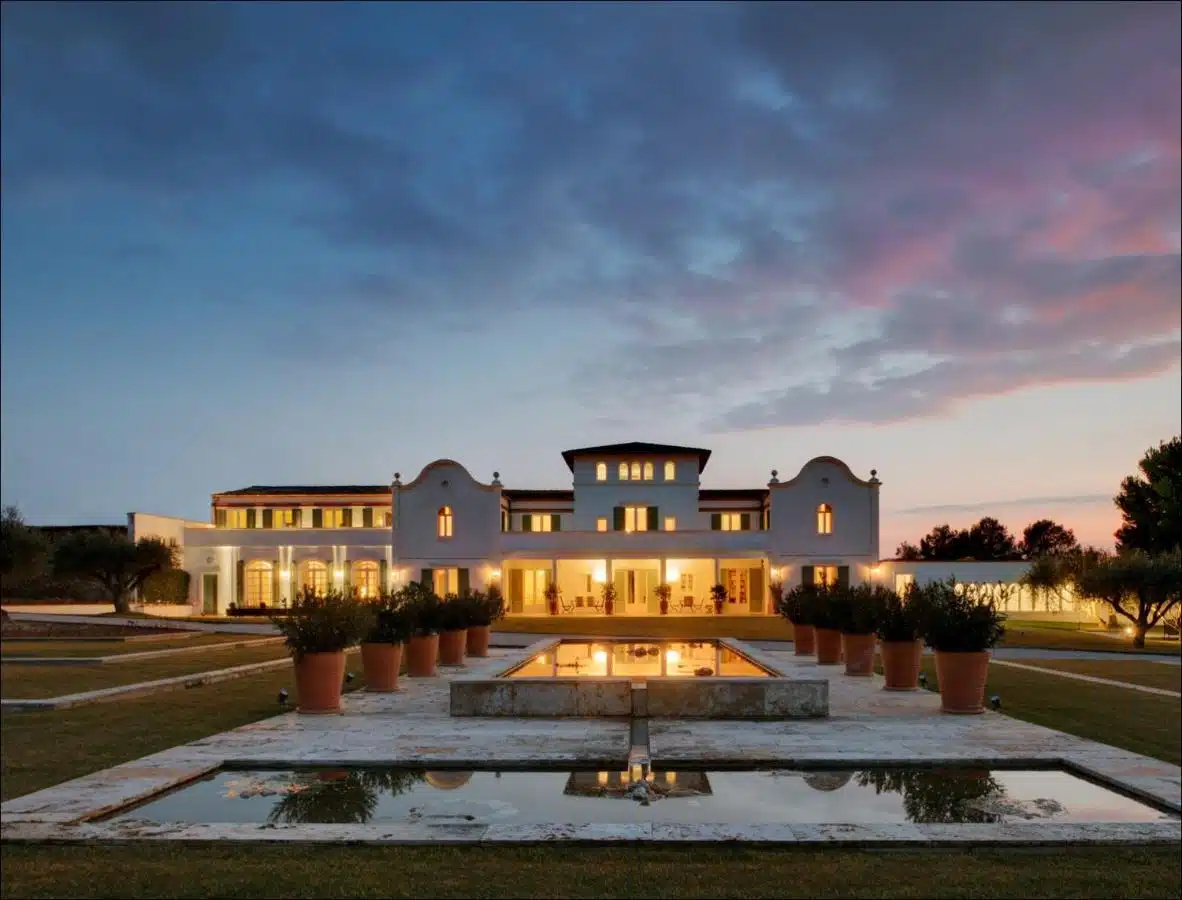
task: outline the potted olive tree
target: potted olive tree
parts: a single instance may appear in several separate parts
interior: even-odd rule
[[[943,712],[957,714],[980,714],[984,707],[984,695],[989,663],[989,651],[1004,635],[1004,614],[998,611],[991,602],[981,602],[956,589],[957,585],[952,581],[929,584],[924,588],[927,595],[923,617],[924,640],[935,650],[936,666]]]
[[[728,597],[728,592],[726,586],[720,583],[717,583],[711,587],[710,591],[714,607],[715,615],[721,615]]]
[[[375,614],[372,626],[361,644],[361,652],[366,689],[372,692],[391,692],[397,690],[397,682],[402,660],[403,646],[410,636],[412,628],[409,612],[400,594],[383,591],[377,600],[371,604]]]
[[[288,615],[271,617],[271,621],[283,635],[294,664],[299,713],[312,714],[339,713],[345,665],[345,649],[355,645],[368,632],[372,624],[372,611],[368,604],[361,603],[354,594],[331,590],[319,596],[306,587],[294,599]]]
[[[617,594],[616,589],[612,583],[605,581],[601,586],[601,595],[603,602],[605,615],[610,616],[613,614],[614,604],[617,598]]]
[[[778,612],[792,625],[795,656],[811,656],[815,651],[814,615],[817,604],[817,593],[815,587],[801,585],[793,588],[781,599]]]
[[[439,661],[440,665],[455,666],[463,665],[467,642],[467,630],[470,612],[469,604],[457,594],[447,594],[439,608]]]
[[[879,596],[876,632],[880,642],[879,651],[883,667],[886,691],[912,691],[917,689],[922,657],[922,611],[924,604],[924,590],[912,582],[902,598],[894,591],[884,590]]]
[[[663,583],[656,586],[654,591],[659,601],[660,615],[667,615],[669,610],[669,604],[672,593],[672,586],[667,583]]]
[[[816,661],[820,665],[840,665],[842,655],[841,636],[841,617],[836,604],[839,587],[828,585],[818,585],[813,589],[816,600],[812,615],[814,628]]]
[[[470,594],[468,600],[469,610],[467,634],[467,655],[474,657],[487,657],[492,624],[505,616],[505,604],[499,588],[495,585],[490,585],[486,591]]]
[[[542,594],[546,598],[548,612],[552,616],[557,616],[559,611],[559,604],[561,596],[561,590],[556,581],[551,581],[546,586]]]
[[[441,600],[429,587],[413,581],[401,590],[410,624],[410,636],[406,644],[407,675],[411,677],[435,677],[439,645]]]
[[[876,592],[885,589],[863,584],[852,587],[838,587],[835,592],[834,608],[839,620],[841,636],[841,649],[845,662],[845,675],[869,677],[873,675],[877,620],[876,613],[879,598]]]

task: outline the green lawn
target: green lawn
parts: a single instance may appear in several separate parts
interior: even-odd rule
[[[131,684],[183,675],[188,675],[286,657],[288,653],[283,643],[262,646],[208,651],[118,664],[47,665],[43,666],[7,664],[0,665],[0,695],[7,699],[37,699]]]
[[[96,657],[163,650],[196,648],[211,645],[262,639],[269,635],[248,635],[221,633],[200,633],[190,637],[164,640],[144,641],[35,641],[5,640],[0,643],[0,655],[24,657]]]
[[[875,897],[880,898],[1047,898],[1177,897],[1182,887],[1176,848],[1138,849],[1056,850],[1052,855],[994,851],[877,853],[841,850],[811,850],[738,847],[419,847],[329,846],[309,847],[150,844],[138,846],[5,846],[0,850],[3,896],[28,898],[89,897],[152,898],[164,897],[437,898],[791,898]]]
[[[282,711],[276,700],[279,689],[287,688],[295,702],[294,678],[290,668],[279,668],[245,678],[189,689],[55,711],[4,712],[0,717],[0,800],[5,800],[277,714]],[[351,653],[347,665],[358,676],[349,689],[362,686],[360,655]]]
[[[1005,636],[1000,646],[1007,647],[1027,647],[1043,649],[1069,649],[1112,652],[1163,654],[1177,655],[1182,652],[1182,645],[1176,640],[1171,641],[1158,637],[1149,636],[1143,649],[1134,648],[1132,638],[1121,634],[1113,637],[1109,632],[1099,629],[1078,630],[1063,628],[1052,623],[1050,627],[1043,623],[1007,623]]]
[[[1051,660],[1023,659],[1022,664],[1109,679],[1182,693],[1182,666],[1165,664],[1146,660]]]

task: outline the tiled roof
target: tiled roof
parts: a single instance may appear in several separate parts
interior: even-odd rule
[[[571,449],[563,451],[562,455],[568,467],[573,471],[573,463],[576,456],[596,454],[609,454],[613,455],[632,454],[697,455],[699,460],[699,473],[704,469],[711,454],[709,449],[644,442],[627,442],[622,443]]]
[[[256,485],[245,488],[222,492],[215,496],[250,495],[336,495],[391,493],[391,485],[287,485],[283,486],[265,485]]]
[[[503,489],[502,493],[504,497],[510,500],[549,500],[574,502],[574,490],[530,489]]]
[[[730,500],[764,500],[768,493],[767,489],[761,488],[753,488],[751,489],[700,489],[699,494],[699,500],[725,501]]]

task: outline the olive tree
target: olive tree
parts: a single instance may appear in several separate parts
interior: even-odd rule
[[[152,537],[133,542],[126,536],[104,532],[73,534],[57,544],[53,556],[53,566],[55,573],[61,576],[83,578],[97,583],[107,592],[118,613],[128,612],[132,595],[150,575],[175,565],[174,550],[161,539]]]
[[[1076,576],[1077,587],[1084,596],[1107,603],[1115,613],[1130,621],[1134,630],[1134,646],[1143,649],[1147,632],[1168,617],[1171,612],[1182,600],[1182,552],[1174,551],[1153,556],[1137,551],[1112,556],[1082,570]]]

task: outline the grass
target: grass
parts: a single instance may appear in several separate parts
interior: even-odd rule
[[[1171,641],[1158,637],[1148,636],[1144,648],[1135,648],[1130,637],[1120,634],[1114,637],[1107,631],[1099,629],[1084,630],[1068,629],[1062,627],[1064,623],[1055,623],[1050,627],[1043,623],[1007,622],[1005,636],[999,647],[1026,647],[1042,649],[1062,649],[1109,652],[1179,655],[1182,651],[1182,645],[1176,640]]]
[[[294,698],[294,676],[288,667],[261,672],[251,677],[178,691],[56,711],[4,712],[0,717],[0,800],[6,800],[280,713],[276,699],[279,689],[287,687]],[[348,689],[362,686],[359,654],[349,654],[348,665],[359,676]]]
[[[1031,660],[1021,660],[1022,664],[1108,679],[1182,693],[1182,666],[1144,660]]]
[[[1004,666],[990,666],[985,696],[999,695],[1005,714],[1034,723],[1175,764],[1182,764],[1182,699],[1134,692],[1125,688],[1077,681]],[[927,675],[929,689],[937,690],[934,658],[924,657],[923,670]]]
[[[7,664],[0,666],[0,695],[7,699],[37,699],[131,684],[176,676],[194,674],[285,657],[288,651],[281,643],[262,646],[221,650],[213,649],[206,652],[109,665],[54,665],[40,666]]]
[[[221,633],[194,633],[192,637],[169,640],[141,641],[55,641],[47,640],[37,641],[3,640],[0,644],[0,652],[3,656],[38,657],[96,657],[163,650],[194,648],[264,638],[268,635],[252,635]]]
[[[1176,848],[1138,849],[1057,850],[1052,854],[993,851],[957,852],[874,852],[733,847],[457,847],[303,847],[152,844],[137,846],[43,846],[5,845],[0,851],[3,897],[175,897],[576,898],[785,897],[816,898],[855,897],[910,898],[1177,897],[1182,887]]]

